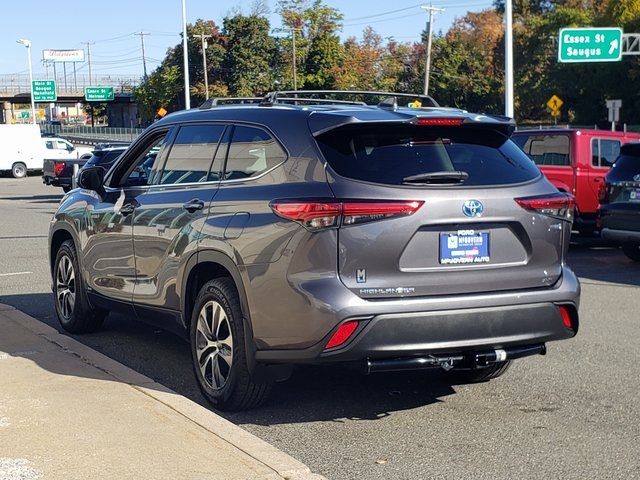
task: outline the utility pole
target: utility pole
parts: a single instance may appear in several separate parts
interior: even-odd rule
[[[186,10],[186,0],[182,0],[182,13],[183,45],[183,57],[184,79],[184,87],[185,105],[185,109],[189,110],[191,107],[189,85],[189,72],[188,67],[189,63],[188,56],[188,40],[187,33]]]
[[[146,58],[145,51],[144,36],[149,35],[149,33],[144,32],[140,31],[142,32],[134,33],[134,35],[140,36],[141,42],[142,53],[143,67],[143,71],[144,77],[146,80],[147,75],[147,71]]]
[[[293,76],[294,90],[297,90],[297,76],[296,45],[296,33],[297,29],[293,28],[291,28],[292,38],[292,60]]]
[[[433,27],[434,15],[446,11],[442,8],[438,8],[434,7],[430,4],[429,6],[424,5],[420,8],[428,12],[429,16],[428,25],[428,34],[426,54],[425,76],[424,79],[424,94],[428,95],[429,91],[429,87],[431,64],[431,51],[433,31]]]
[[[82,42],[87,48],[87,58],[89,73],[89,85],[93,84],[92,83],[92,74],[91,55],[90,46],[94,44],[96,42],[92,42],[86,41],[88,42]]]
[[[209,95],[208,76],[206,54],[206,48],[208,47],[207,40],[209,38],[211,38],[211,35],[199,34],[194,34],[193,36],[201,39],[201,45],[203,64],[204,73],[205,93],[205,97],[207,101],[209,99]]]
[[[506,0],[505,5],[505,115],[510,118],[514,118],[514,98],[513,75],[513,30],[512,26],[513,12],[513,4],[512,0]]]

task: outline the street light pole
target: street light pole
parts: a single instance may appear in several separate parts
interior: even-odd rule
[[[205,99],[208,100],[209,98],[208,73],[207,70],[206,49],[208,46],[206,39],[211,37],[212,35],[199,34],[195,34],[194,37],[201,39],[201,44],[203,64],[204,73],[205,93]]]
[[[513,4],[512,0],[506,0],[505,5],[505,115],[510,118],[514,118],[514,97],[513,74],[513,21]]]
[[[34,98],[33,85],[32,57],[31,56],[31,41],[26,39],[20,39],[16,42],[23,45],[27,48],[28,64],[29,77],[30,87],[31,111],[32,123],[36,124],[35,102]]]
[[[184,79],[184,83],[185,109],[191,109],[190,100],[189,84],[188,55],[188,41],[187,32],[186,9],[186,0],[182,0],[182,16],[183,38],[183,57]]]
[[[420,7],[429,13],[428,28],[428,34],[426,54],[426,61],[424,83],[424,94],[428,95],[429,91],[429,87],[431,64],[431,49],[432,45],[433,25],[434,15],[437,13],[441,13],[445,11],[444,9],[440,8],[433,7],[432,5],[426,6],[427,5]]]

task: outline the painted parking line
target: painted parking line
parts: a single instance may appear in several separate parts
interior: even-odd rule
[[[4,273],[0,273],[0,277],[4,277],[22,275],[30,274],[34,273],[30,271],[25,271],[23,272]]]

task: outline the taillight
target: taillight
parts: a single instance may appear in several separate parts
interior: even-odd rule
[[[54,162],[54,174],[56,177],[60,175],[63,171],[65,167],[65,163],[63,162]]]
[[[598,195],[599,203],[604,204],[604,203],[608,203],[608,196],[609,190],[607,182],[603,182],[598,185]]]
[[[564,192],[554,193],[554,194],[517,198],[515,200],[522,208],[540,213],[540,214],[568,221],[573,221],[575,202],[573,195]]]
[[[420,126],[458,126],[462,125],[464,118],[436,118],[422,117],[418,117],[416,123]]]
[[[314,231],[329,228],[352,225],[395,217],[409,216],[416,212],[422,205],[424,201],[310,201],[288,200],[274,200],[270,205],[275,214],[285,219],[297,222],[309,230]]]
[[[566,328],[577,332],[578,328],[577,313],[575,307],[568,305],[559,305],[558,307],[563,324]]]

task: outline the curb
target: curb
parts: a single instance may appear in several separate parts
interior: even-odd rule
[[[273,470],[280,476],[288,480],[327,480],[323,476],[312,473],[307,466],[270,444],[264,441],[211,411],[147,377],[63,334],[12,306],[0,303],[0,315],[16,322],[33,333],[45,339],[87,363],[159,402],[245,453]]]

